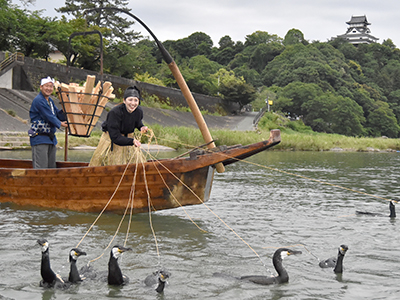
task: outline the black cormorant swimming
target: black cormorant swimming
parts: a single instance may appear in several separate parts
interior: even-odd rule
[[[336,273],[342,273],[343,271],[343,260],[346,253],[348,249],[348,245],[341,245],[338,249],[338,254],[336,259],[336,257],[332,257],[318,263],[321,268],[335,268],[332,270]]]
[[[45,239],[40,239],[36,242],[42,247],[41,252],[42,250],[41,267],[41,273],[42,279],[40,282],[40,286],[50,288],[50,287],[65,288],[65,283],[60,276],[55,273],[51,268],[50,264],[49,249],[49,244],[47,240]]]
[[[390,213],[389,217],[392,218],[396,218],[396,215],[395,206],[393,202],[394,201],[390,201],[389,205]],[[361,211],[356,211],[356,214],[364,215],[375,216],[384,216],[386,217],[387,215],[380,213],[365,212]]]
[[[243,280],[250,281],[257,284],[266,285],[285,283],[289,282],[289,277],[287,272],[282,264],[282,260],[287,256],[300,254],[303,252],[289,249],[285,248],[280,248],[274,252],[272,261],[278,276],[273,276],[275,277],[256,275],[242,276],[237,279]]]
[[[68,279],[69,282],[73,283],[77,283],[82,281],[82,279],[78,271],[76,263],[79,256],[84,255],[86,255],[86,253],[77,248],[72,248],[69,255],[70,269],[70,271]]]
[[[164,270],[159,270],[152,273],[152,274],[147,276],[144,281],[145,285],[151,287],[149,286],[153,286],[157,285],[158,286],[154,289],[159,293],[162,293],[165,287],[167,279],[170,277],[170,273]]]
[[[131,248],[128,248],[121,246],[116,245],[111,249],[109,262],[108,265],[108,284],[111,285],[118,285],[116,286],[128,284],[127,283],[129,282],[129,278],[122,274],[121,270],[118,264],[118,259],[122,254],[124,252],[132,250]]]

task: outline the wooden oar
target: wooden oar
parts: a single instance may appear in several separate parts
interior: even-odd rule
[[[86,10],[85,14],[90,11],[106,9],[116,10],[127,14],[133,18],[137,21],[148,31],[155,41],[164,59],[168,65],[182,92],[190,108],[198,126],[202,134],[204,141],[208,144],[207,148],[215,148],[216,146],[214,142],[204,119],[197,104],[180,71],[178,67],[174,61],[172,57],[162,44],[148,27],[137,17],[128,11],[121,9],[113,7],[103,7],[99,8],[95,8]],[[225,171],[225,166],[221,163],[215,164],[215,166],[218,173],[221,173]]]

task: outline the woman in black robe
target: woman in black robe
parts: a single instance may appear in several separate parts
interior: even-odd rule
[[[140,93],[136,86],[126,88],[124,95],[123,103],[114,107],[108,114],[105,122],[102,124],[103,134],[90,162],[90,166],[109,165],[114,165],[125,164],[129,162],[135,163],[135,160],[132,161],[132,157],[139,153],[141,154],[140,149],[141,144],[138,138],[135,138],[133,134],[136,128],[142,134],[148,132],[148,127],[143,125],[143,111],[139,105],[142,99]],[[139,157],[142,155],[136,155],[139,161],[143,161],[143,157]],[[133,147],[125,147],[127,146],[135,146]]]

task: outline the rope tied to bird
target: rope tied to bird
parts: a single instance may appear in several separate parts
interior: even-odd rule
[[[206,232],[197,225],[182,206],[177,198],[173,195],[172,190],[165,181],[160,169],[157,165],[164,169],[174,177],[175,177],[177,181],[192,193],[199,201],[205,207],[225,226],[230,230],[246,245],[251,249],[261,262],[264,267],[272,274],[272,272],[268,269],[258,253],[254,250],[252,246],[247,242],[230,226],[208,206],[204,202],[199,196],[177,176],[160,161],[148,151],[141,150],[135,147],[131,147],[138,153],[122,152],[118,155],[127,155],[128,159],[127,168],[135,156],[135,160],[136,168],[128,203],[123,217],[110,243],[104,251],[106,251],[110,246],[112,242],[116,237],[120,229],[122,222],[125,217],[129,207],[131,208],[130,213],[130,218],[128,224],[128,228],[125,240],[125,245],[127,241],[133,212],[133,204],[135,191],[136,175],[138,169],[138,165],[142,164],[144,180],[146,189],[149,218],[150,227],[154,238],[157,255],[160,265],[160,256],[159,247],[156,234],[153,225],[151,213],[155,209],[152,205],[146,177],[146,170],[144,164],[147,158],[150,158],[158,173],[161,180],[168,190],[174,200],[185,212],[193,224],[203,231]],[[299,177],[324,184],[328,184],[336,187],[382,199],[389,200],[382,197],[377,196],[358,191],[348,188],[300,175],[284,171],[248,161],[243,160],[232,157],[223,153],[227,159],[236,159],[237,161],[241,161],[267,169],[284,173],[285,174]],[[157,141],[153,131],[149,130],[147,136],[149,144]],[[110,149],[105,147],[101,150],[105,154],[109,153]],[[304,245],[298,244],[298,246],[302,246],[311,254],[318,259],[318,258],[309,251]],[[119,187],[120,183],[119,182],[114,193],[115,194]],[[85,235],[90,231],[94,225],[94,223]],[[135,137],[141,139],[141,135]],[[121,182],[125,172],[121,176]],[[195,149],[200,147],[191,146]],[[207,149],[204,151],[208,152],[210,150]],[[113,199],[112,195],[109,202]],[[106,206],[102,212],[103,213],[106,208]],[[94,221],[97,222],[98,218]],[[101,257],[104,253],[103,254],[95,260]]]
[[[152,224],[151,213],[151,199],[146,178],[146,171],[143,163],[146,162],[147,158],[144,152],[140,148],[133,146],[121,146],[113,145],[108,134],[104,132],[92,157],[91,162],[91,166],[102,165],[110,165],[121,164],[126,166],[117,185],[112,195],[102,210],[79,242],[76,247],[80,245],[104,213],[118,191],[125,176],[129,166],[134,160],[135,169],[128,201],[125,209],[118,226],[113,236],[101,255],[96,258],[89,261],[88,265],[92,262],[97,260],[102,257],[107,250],[112,244],[119,232],[126,216],[129,210],[129,217],[126,234],[124,242],[124,246],[126,246],[128,240],[130,228],[132,223],[132,219],[134,207],[135,189],[137,179],[138,169],[141,164],[143,167],[143,175],[148,197],[149,220],[152,233],[154,237],[158,259],[160,262],[160,257],[156,234]],[[154,140],[156,140],[154,133],[151,131],[149,135],[149,143]],[[135,135],[131,134],[130,136],[141,141],[142,134],[140,133]]]

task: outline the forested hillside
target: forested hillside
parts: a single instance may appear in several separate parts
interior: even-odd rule
[[[215,46],[209,35],[202,32],[196,32],[187,37],[174,41],[162,41],[178,65],[191,91],[219,97],[245,105],[251,103],[256,111],[265,105],[266,98],[273,101],[272,110],[281,112],[292,118],[300,118],[315,131],[342,134],[350,136],[386,136],[395,138],[400,136],[400,51],[390,39],[375,44],[354,46],[343,40],[337,39],[326,42],[308,41],[300,29],[290,29],[283,38],[261,29],[246,36],[244,42],[234,41],[228,36],[223,36]],[[13,52],[18,51],[35,58],[49,59],[49,54],[56,49],[71,59],[72,66],[95,70],[100,70],[99,36],[79,36],[72,41],[72,51],[68,54],[68,39],[71,33],[98,29],[104,35],[104,72],[111,74],[171,87],[178,87],[153,40],[147,37],[145,30],[141,34],[129,30],[131,23],[124,18],[117,19],[112,11],[91,14],[83,18],[83,10],[98,5],[87,0],[70,0],[59,10],[69,16],[62,19],[42,17],[40,12],[32,12],[11,5],[9,0],[0,0],[0,50]],[[103,1],[122,8],[126,7],[128,1]]]

